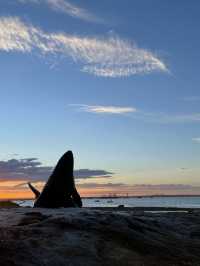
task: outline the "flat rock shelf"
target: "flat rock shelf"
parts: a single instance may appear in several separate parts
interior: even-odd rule
[[[99,265],[121,265],[150,266],[154,265],[159,266],[172,265],[189,265],[200,266],[200,211],[155,213],[146,212],[142,210],[109,208],[98,209],[92,208],[45,209],[37,208],[35,209],[22,207],[9,209],[5,208],[0,209],[0,266],[17,266],[46,265],[50,266]]]

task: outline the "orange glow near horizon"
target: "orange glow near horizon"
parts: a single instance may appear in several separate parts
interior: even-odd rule
[[[94,187],[87,187],[87,183],[84,183],[84,188],[82,184],[77,184],[77,189],[82,197],[92,197],[115,196],[140,196],[163,195],[200,195],[200,187],[195,188],[183,189],[159,189],[159,187],[150,188],[127,185],[122,186],[106,187],[106,184],[98,185],[97,187],[93,186]],[[12,200],[23,199],[34,199],[34,195],[26,185],[27,181],[21,180],[9,181],[3,180],[5,181],[0,181],[0,200],[4,200],[8,199]],[[44,182],[38,182],[36,185],[37,189],[41,191],[44,184]]]
[[[8,200],[6,199],[10,200],[25,199],[29,199],[34,198],[32,194],[33,193],[31,193],[27,191],[28,192],[23,192],[23,194],[20,190],[20,192],[6,191],[1,191],[0,194],[0,200]]]

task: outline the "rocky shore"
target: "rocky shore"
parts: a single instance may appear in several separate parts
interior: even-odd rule
[[[151,213],[138,210],[128,209],[94,209],[90,208],[74,209],[55,209],[49,210],[45,209],[19,208],[2,208],[0,211],[0,266],[29,266],[33,265],[44,266],[89,265],[121,265],[150,266],[154,265],[158,266],[175,265],[189,265],[200,266],[200,211],[161,213]]]

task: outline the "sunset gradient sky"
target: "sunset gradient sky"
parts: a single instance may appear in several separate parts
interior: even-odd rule
[[[32,181],[40,190],[47,179],[60,156],[67,150],[72,150],[75,156],[76,182],[82,196],[98,196],[112,194],[146,195],[157,194],[200,194],[200,92],[199,88],[200,80],[199,53],[200,2],[183,0],[168,1],[152,0],[103,0],[99,1],[85,0],[9,0],[0,2],[0,68],[1,72],[0,111],[0,198],[28,198],[33,196],[26,186],[27,181]]]

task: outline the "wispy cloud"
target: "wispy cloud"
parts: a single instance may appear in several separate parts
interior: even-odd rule
[[[189,102],[195,102],[200,101],[200,96],[186,96],[188,97],[184,97],[183,100]]]
[[[115,173],[111,172],[105,170],[97,169],[77,169],[79,170],[74,170],[74,175],[77,179],[81,179],[98,178],[111,178],[113,174]]]
[[[168,123],[196,123],[200,122],[200,113],[182,114],[174,114],[160,113],[156,113],[140,112],[138,118],[139,118],[150,121],[151,122]]]
[[[196,142],[200,144],[200,137],[195,137],[197,138],[192,138],[192,141]]]
[[[64,13],[72,17],[80,19],[87,21],[96,22],[102,22],[102,20],[101,20],[91,13],[85,9],[77,6],[73,4],[67,0],[16,0],[19,2],[25,4],[29,4],[29,3],[38,5],[45,4],[51,9],[57,12]]]
[[[132,113],[137,111],[136,108],[130,107],[111,106],[95,105],[82,105],[75,104],[70,106],[77,106],[81,111],[93,113],[100,114],[123,114]]]
[[[130,114],[133,119],[147,121],[145,122],[150,122],[166,124],[171,123],[199,123],[200,121],[200,113],[182,114],[171,114],[155,112],[146,112],[137,108],[129,106],[122,107],[118,106],[95,105],[77,104],[70,104],[69,106],[75,107],[76,109],[81,111],[83,112],[87,112],[97,114]],[[198,139],[199,138],[195,139],[192,139],[197,141]]]
[[[98,76],[105,77],[118,77],[129,76],[142,73],[145,74],[155,71],[168,72],[166,65],[156,56],[152,53],[144,49],[139,48],[134,44],[126,40],[124,40],[118,37],[100,38],[83,37],[61,33],[46,33],[39,28],[33,26],[22,22],[19,18],[7,17],[2,17],[0,20],[0,50],[8,52],[15,51],[26,53],[36,51],[45,55],[51,54],[56,55],[61,55],[66,58],[71,58],[75,63],[79,63],[82,71]]]

